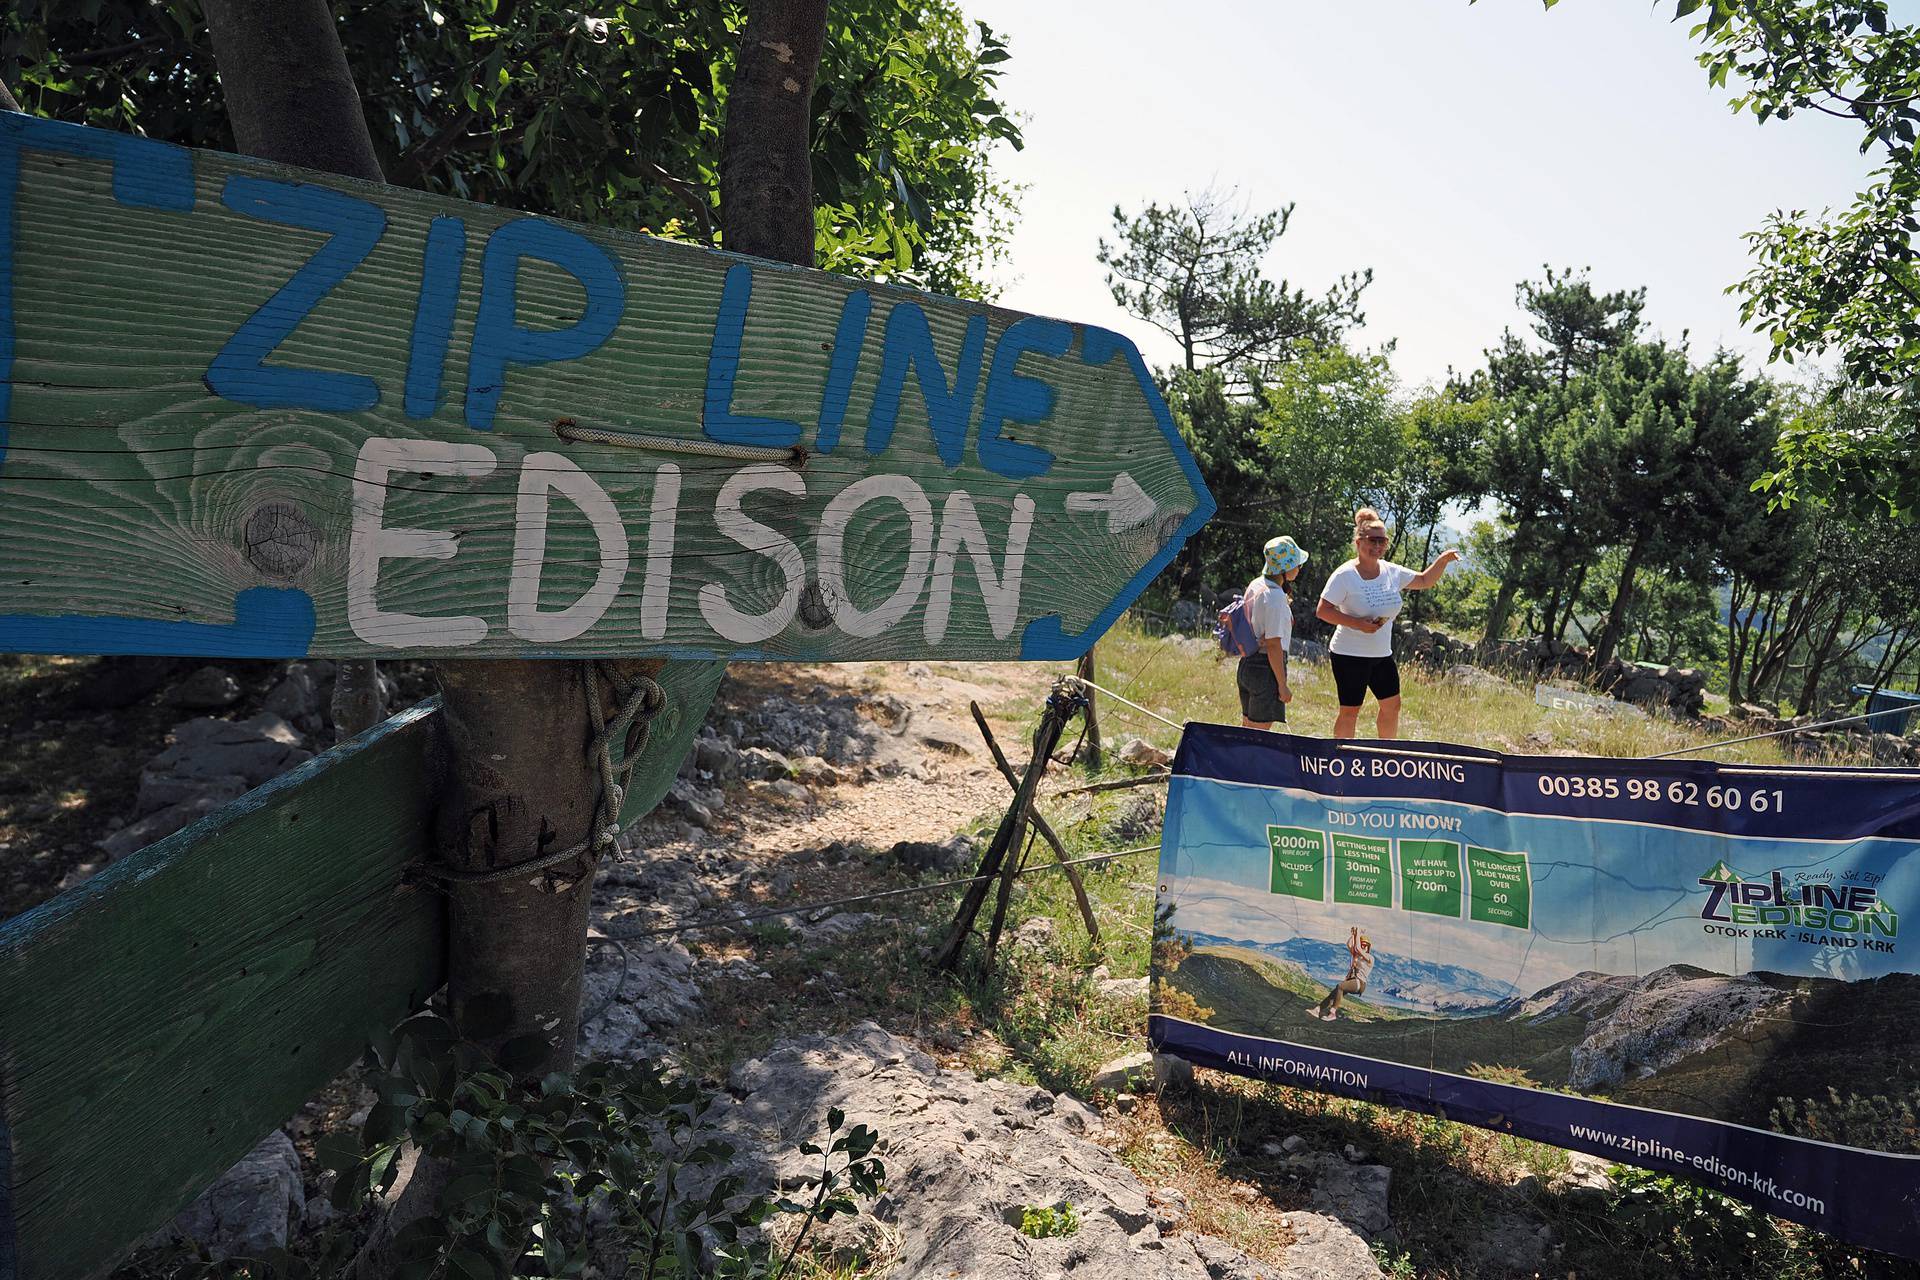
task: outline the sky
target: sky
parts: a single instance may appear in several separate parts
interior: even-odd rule
[[[1252,208],[1297,207],[1266,269],[1317,296],[1345,272],[1374,268],[1357,345],[1397,341],[1394,368],[1413,388],[1475,366],[1506,326],[1522,326],[1513,288],[1546,265],[1588,267],[1599,290],[1647,286],[1647,320],[1671,341],[1687,331],[1696,358],[1723,344],[1760,363],[1769,344],[1740,326],[1737,301],[1723,292],[1748,270],[1743,235],[1776,209],[1844,207],[1872,165],[1847,123],[1808,113],[1764,125],[1728,109],[1729,91],[1709,87],[1684,23],[1671,23],[1672,1],[1566,0],[1550,12],[1530,0],[1202,0],[1179,6],[1128,0],[961,0],[1009,43],[1002,98],[1024,117],[1025,150],[1000,153],[999,172],[1026,187],[1008,260],[997,274],[1004,306],[1117,329],[1133,338],[1154,365],[1175,360],[1176,344],[1115,306],[1094,253],[1117,203],[1130,211],[1212,186],[1236,188]]]

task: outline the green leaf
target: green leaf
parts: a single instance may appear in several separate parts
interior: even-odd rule
[[[485,1174],[475,1173],[459,1177],[448,1183],[441,1193],[440,1202],[442,1210],[453,1210],[461,1208],[478,1199],[494,1192],[498,1188],[495,1179]]]
[[[342,1171],[357,1167],[363,1158],[365,1150],[356,1138],[346,1133],[332,1132],[321,1135],[315,1142],[315,1156],[323,1170]]]
[[[452,1254],[449,1260],[451,1268],[469,1280],[494,1280],[496,1273],[492,1264],[482,1255],[470,1249],[457,1249]]]

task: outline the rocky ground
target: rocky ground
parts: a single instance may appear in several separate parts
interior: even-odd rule
[[[735,667],[669,800],[630,832],[598,877],[593,907],[581,1052],[598,1057],[672,1055],[724,1089],[725,1125],[739,1139],[752,1173],[779,1179],[798,1139],[816,1132],[829,1106],[883,1134],[889,1184],[855,1241],[865,1275],[1372,1278],[1395,1249],[1391,1170],[1351,1144],[1248,1126],[1225,1137],[1226,1162],[1192,1157],[1213,1124],[1210,1100],[1180,1101],[1192,1072],[1155,1082],[1139,1041],[1145,978],[1095,975],[1099,998],[1115,1002],[1114,1061],[1079,1098],[1008,1078],[1013,1056],[923,964],[953,895],[913,895],[838,906],[805,905],[967,873],[979,856],[968,826],[1004,807],[1009,794],[966,711],[978,700],[1017,770],[1050,673],[1022,667],[913,665]],[[325,664],[265,664],[242,671],[177,665],[115,714],[143,746],[127,747],[129,786],[79,806],[56,859],[19,859],[15,884],[75,881],[329,743]],[[177,1222],[194,1237],[252,1249],[326,1221],[316,1168],[301,1161],[317,1129],[348,1123],[363,1100],[347,1080],[298,1116]],[[1489,1225],[1489,1275],[1528,1275],[1551,1258],[1552,1234],[1517,1212]],[[1022,1207],[1071,1203],[1083,1226],[1071,1236],[1033,1240],[1017,1229]],[[1124,840],[1152,843],[1159,801],[1143,792],[1123,808]],[[55,675],[46,720],[73,708],[80,675]],[[1043,918],[1014,938],[1013,946],[1045,947]]]

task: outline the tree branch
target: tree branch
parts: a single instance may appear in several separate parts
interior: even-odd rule
[[[82,53],[67,55],[63,60],[66,65],[74,67],[94,66],[114,61],[133,53],[170,44],[172,40],[167,35],[159,34],[149,37]]]

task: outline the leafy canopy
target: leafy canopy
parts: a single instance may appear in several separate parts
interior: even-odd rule
[[[1168,334],[1181,344],[1188,373],[1207,365],[1233,369],[1245,362],[1283,362],[1298,344],[1327,345],[1364,320],[1358,298],[1373,277],[1370,269],[1344,276],[1319,300],[1264,275],[1263,261],[1287,228],[1294,205],[1256,214],[1237,204],[1233,191],[1206,190],[1164,207],[1154,203],[1131,217],[1116,205],[1113,214],[1115,241],[1100,240],[1097,258],[1108,269],[1107,282],[1117,305]]]
[[[336,7],[338,28],[388,180],[505,207],[716,243],[721,132],[745,0],[655,0],[582,9],[549,0],[369,0]],[[1014,197],[988,165],[994,143],[1022,141],[996,86],[1008,49],[985,24],[967,24],[954,0],[835,0],[813,102],[817,258],[823,267],[971,296],[1006,239]],[[19,67],[16,95],[29,112],[205,147],[234,148],[200,0],[24,0],[0,20],[0,66]]]
[[[1892,513],[1912,513],[1920,498],[1920,260],[1912,238],[1920,229],[1920,161],[1920,27],[1892,21],[1886,0],[1675,0],[1674,19],[1695,18],[1691,33],[1704,47],[1698,59],[1714,88],[1737,87],[1731,105],[1763,122],[1809,110],[1849,121],[1858,127],[1860,151],[1883,160],[1844,211],[1777,211],[1748,236],[1753,267],[1731,290],[1741,297],[1743,319],[1772,338],[1772,359],[1835,355],[1852,385],[1877,392],[1892,410],[1869,432],[1812,431],[1782,436],[1778,466],[1762,480],[1781,506],[1807,495],[1857,501]]]

